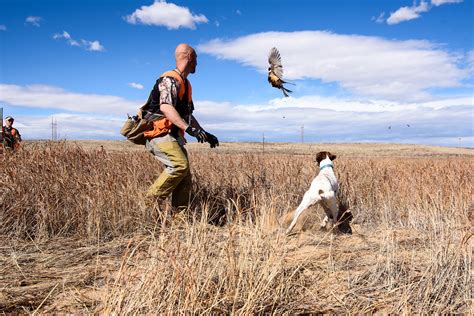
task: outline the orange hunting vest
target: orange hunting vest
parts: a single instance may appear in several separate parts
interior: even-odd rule
[[[176,105],[178,113],[182,115],[177,107],[184,105],[181,103],[185,102],[186,105],[192,102],[192,89],[191,85],[188,80],[186,80],[188,87],[187,96],[187,100],[182,100],[185,96],[186,92],[186,84],[180,74],[175,71],[171,70],[164,73],[159,78],[167,77],[171,77],[175,79],[179,82],[179,87],[177,105]],[[152,138],[165,135],[169,133],[172,129],[173,125],[170,120],[163,116],[163,117],[153,122],[153,130],[148,131],[143,134],[147,138]],[[181,131],[181,134],[184,135],[184,131]]]

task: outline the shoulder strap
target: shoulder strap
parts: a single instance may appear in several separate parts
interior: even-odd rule
[[[192,91],[191,86],[188,80],[183,78],[178,72],[174,70],[169,70],[171,71],[167,71],[160,76],[160,78],[163,77],[171,77],[179,81],[179,88],[178,95],[179,99],[183,99],[183,98],[187,93],[187,97],[188,101],[192,101]]]

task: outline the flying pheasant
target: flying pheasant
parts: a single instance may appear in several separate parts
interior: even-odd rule
[[[269,58],[268,56],[268,61],[270,65],[268,69],[268,81],[272,86],[276,88],[281,89],[285,97],[289,97],[288,92],[291,93],[292,91],[284,87],[283,84],[288,82],[283,81],[282,76],[283,78],[283,68],[281,62],[281,57],[279,52],[277,48],[273,47],[270,51]]]

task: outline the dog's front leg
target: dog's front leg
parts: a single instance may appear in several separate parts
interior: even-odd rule
[[[326,215],[320,225],[320,229],[323,230],[325,229],[329,221],[328,215],[327,217]]]
[[[325,200],[323,198],[320,204],[324,210],[326,215],[320,225],[320,229],[322,230],[326,229],[328,223],[330,218],[332,217],[332,213]]]
[[[299,217],[306,209],[320,200],[319,196],[315,196],[309,191],[307,191],[304,196],[302,201],[296,210],[295,213],[294,217],[291,223],[286,232],[286,234],[289,234],[292,230],[296,224],[297,221]]]

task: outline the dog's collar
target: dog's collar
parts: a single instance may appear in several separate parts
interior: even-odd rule
[[[329,164],[326,164],[322,166],[320,166],[320,170],[322,170],[327,167],[329,167],[333,168],[333,167],[332,163],[327,163]]]

